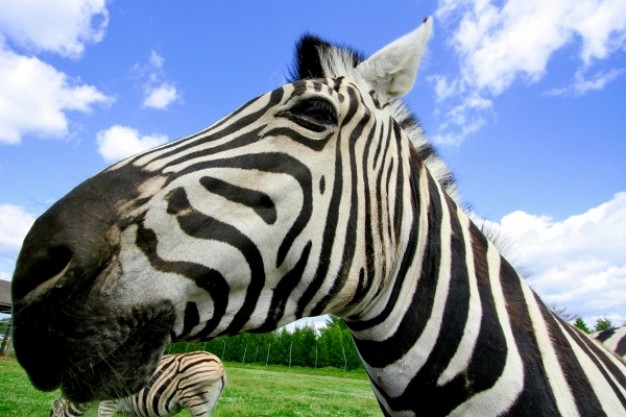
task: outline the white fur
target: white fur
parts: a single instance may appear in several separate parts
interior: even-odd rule
[[[465,262],[469,279],[468,283],[470,295],[470,301],[468,309],[468,316],[463,336],[454,355],[446,368],[439,377],[437,384],[442,387],[449,382],[468,367],[479,335],[482,316],[482,306],[480,302],[472,301],[480,299],[475,268],[474,251],[467,250]],[[462,235],[464,239],[465,247],[471,247],[470,219],[461,210],[457,208],[457,212],[462,229]]]
[[[537,340],[537,344],[541,352],[541,358],[544,368],[547,372],[547,377],[553,390],[555,400],[560,413],[565,416],[577,416],[579,415],[574,397],[570,387],[565,377],[564,371],[559,362],[557,354],[548,329],[542,315],[534,294],[526,282],[521,281],[521,285],[532,322],[535,336]],[[571,344],[576,350],[576,342]],[[579,360],[585,360],[582,356]]]
[[[614,334],[610,337],[602,342],[600,343],[608,349],[613,352],[617,352],[618,345],[626,336],[626,326],[620,328],[615,330]],[[591,333],[590,338],[598,340],[599,335],[603,332],[599,332]],[[626,355],[622,356],[626,359]]]

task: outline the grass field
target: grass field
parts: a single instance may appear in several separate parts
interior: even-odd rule
[[[354,417],[359,416],[380,416],[381,413],[364,372],[344,372],[334,369],[313,370],[306,368],[291,368],[276,366],[263,367],[249,366],[226,362],[228,384],[213,414],[214,417],[256,416],[284,416],[289,417],[312,416]],[[37,391],[31,386],[25,373],[15,360],[0,356],[0,417],[28,417],[49,416],[51,401],[58,396],[58,392],[44,393]],[[91,417],[97,416],[95,407],[88,411],[84,416]],[[178,415],[189,416],[186,410]]]

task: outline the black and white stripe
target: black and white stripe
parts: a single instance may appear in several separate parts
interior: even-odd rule
[[[89,407],[89,403],[76,403],[68,400],[62,397],[58,397],[53,401],[50,413],[50,417],[82,417]]]
[[[218,357],[208,352],[199,351],[188,353],[167,355],[162,358],[154,374],[150,379],[147,385],[134,395],[114,400],[101,401],[98,407],[98,417],[113,417],[118,413],[122,413],[127,416],[148,417],[169,417],[178,414],[182,409],[187,409],[192,417],[209,417],[222,393],[226,382],[226,376],[223,364]],[[81,417],[88,408],[89,403],[75,403],[61,397],[54,401],[51,413],[52,417]]]
[[[626,326],[621,327],[612,328],[601,331],[595,332],[591,334],[592,338],[597,340],[603,344],[608,350],[615,352],[619,356],[626,359]]]
[[[122,161],[77,187],[38,220],[25,241],[13,281],[16,353],[35,385],[43,389],[60,386],[74,400],[102,398],[115,392],[114,379],[123,375],[131,389],[153,368],[161,348],[172,339],[208,339],[248,331],[269,331],[301,317],[332,312],[347,321],[384,415],[475,416],[626,416],[626,368],[623,362],[553,315],[461,208],[450,173],[423,138],[417,122],[397,99],[410,89],[432,23],[429,19],[419,28],[363,61],[359,55],[308,36],[301,41],[293,82],[255,99],[202,132]],[[35,339],[56,347],[52,352],[65,367],[58,370],[31,348]],[[143,367],[134,377],[121,371],[136,362]],[[102,334],[118,335],[103,341]],[[51,310],[56,320],[46,318]]]

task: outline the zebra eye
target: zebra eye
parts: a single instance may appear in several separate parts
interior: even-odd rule
[[[300,102],[296,104],[286,112],[286,116],[295,122],[306,128],[317,131],[322,130],[330,126],[337,125],[337,115],[334,107],[328,101],[318,98],[312,98]]]

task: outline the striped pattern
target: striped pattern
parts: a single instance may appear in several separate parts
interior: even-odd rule
[[[101,401],[98,408],[98,417],[111,417],[123,412],[125,416],[148,417],[169,417],[177,414],[184,409],[188,409],[191,417],[206,417],[210,416],[224,388],[226,381],[224,366],[218,357],[210,353],[200,351],[182,354],[165,355],[160,362],[155,373],[146,386],[137,393],[131,396],[115,400]],[[54,403],[51,415],[57,417],[71,417],[83,415],[87,408],[87,404],[77,404],[59,397]]]
[[[462,209],[447,169],[423,139],[416,121],[396,99],[410,88],[432,22],[426,24],[362,62],[359,54],[310,38],[302,39],[293,82],[254,99],[201,133],[124,160],[82,184],[40,218],[25,241],[14,282],[16,353],[31,376],[42,388],[60,384],[75,398],[98,398],[115,390],[109,382],[120,376],[132,380],[123,370],[138,359],[149,369],[148,344],[160,348],[170,339],[207,339],[248,331],[269,331],[301,317],[331,313],[346,319],[384,415],[400,416],[626,416],[626,367],[622,361],[553,315]],[[57,381],[26,342],[52,336],[60,358],[73,367]],[[39,330],[30,323],[59,326],[40,312],[54,310],[57,302],[65,308],[75,298],[73,315],[60,315],[67,337]],[[127,314],[104,323],[83,320],[95,312],[105,317]],[[79,365],[94,362],[100,385]],[[113,370],[100,359],[111,356],[121,363]],[[79,339],[94,349],[77,351],[72,341]],[[118,339],[99,340],[91,334],[122,334]],[[55,274],[42,283],[42,264]],[[81,281],[72,277],[92,277],[93,288]],[[125,336],[148,343],[128,344]],[[65,288],[86,293],[82,299]]]
[[[59,397],[53,401],[52,408],[51,407],[50,417],[79,417],[83,415],[89,407],[89,403],[77,403],[69,401],[62,397]]]
[[[622,358],[626,358],[626,326],[616,328],[611,328],[603,331],[595,332],[591,334],[591,338],[595,339],[602,343],[606,348],[615,353]]]

